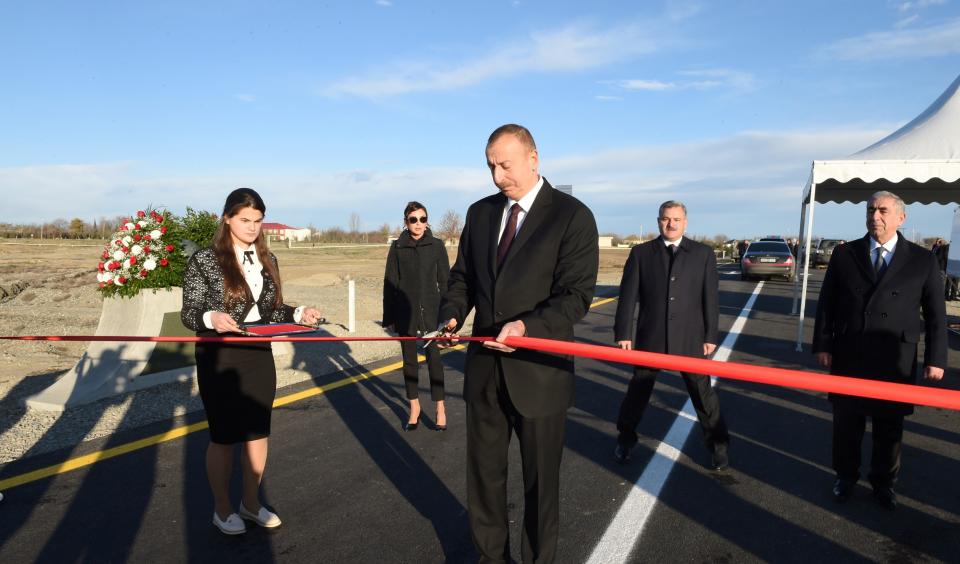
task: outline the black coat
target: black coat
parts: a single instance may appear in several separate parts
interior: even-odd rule
[[[454,318],[461,324],[471,309],[475,309],[473,334],[477,336],[496,336],[505,323],[519,319],[525,323],[527,336],[570,341],[575,337],[573,327],[588,311],[594,293],[599,263],[598,233],[593,215],[587,207],[574,197],[555,190],[545,180],[499,270],[496,265],[499,234],[506,198],[498,193],[474,203],[468,210],[456,261],[451,271],[448,289],[441,306],[442,320]],[[465,401],[471,402],[488,379],[494,377],[497,357],[501,357],[504,379],[513,404],[523,417],[539,417],[560,412],[573,405],[573,358],[520,349],[506,355],[471,342],[468,348],[464,388]]]
[[[208,247],[193,254],[188,262],[183,279],[183,306],[181,312],[181,320],[186,327],[197,332],[210,332],[203,323],[203,316],[208,310],[228,313],[237,323],[241,325],[255,304],[251,301],[237,301],[229,311],[225,305],[224,276],[213,249]],[[277,308],[275,304],[277,291],[277,285],[264,269],[263,274],[263,287],[259,298],[256,303],[260,312],[262,322],[293,322],[294,307],[284,304]],[[271,252],[269,258],[276,265],[278,260]]]
[[[671,271],[669,252],[661,237],[632,248],[624,268],[614,328],[615,341],[631,340],[631,331],[634,327],[633,317],[638,305],[634,348],[643,351],[702,357],[704,343],[718,344],[718,278],[715,254],[711,248],[686,237],[682,239]]]
[[[391,246],[388,254],[384,278],[382,322],[384,326],[394,325],[396,330],[402,335],[415,335],[418,331],[429,332],[437,329],[439,322],[438,316],[441,294],[446,288],[450,268],[446,249],[443,242],[427,230],[420,240],[414,240],[406,230]]]
[[[925,334],[924,366],[947,367],[947,343],[944,294],[936,260],[931,252],[898,235],[899,239],[889,266],[878,283],[870,257],[869,236],[835,247],[819,295],[812,351],[832,353],[831,374],[910,384],[916,383],[918,346],[921,334]],[[913,405],[835,394],[830,394],[835,406],[868,415],[912,414]]]

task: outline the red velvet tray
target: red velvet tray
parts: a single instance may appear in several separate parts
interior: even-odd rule
[[[247,324],[242,326],[244,333],[257,336],[285,336],[306,333],[312,333],[316,331],[316,327],[292,323],[272,323],[270,324]]]

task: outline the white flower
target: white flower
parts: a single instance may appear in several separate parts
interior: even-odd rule
[[[109,282],[113,279],[113,275],[112,272],[106,271],[102,273],[102,282]]]
[[[156,229],[150,232],[150,236],[152,240],[160,240],[162,236],[162,232],[160,230]]]
[[[133,242],[133,238],[131,236],[127,235],[122,240],[125,246],[129,246]]]
[[[139,245],[134,245],[131,249],[131,254],[135,256],[138,256],[142,254],[143,250],[141,246]]]
[[[143,268],[148,271],[153,271],[157,266],[157,262],[153,259],[151,254],[151,257],[146,260],[143,264]]]
[[[142,229],[143,228],[147,225],[147,221],[143,220],[141,220],[137,222],[137,226]]]
[[[131,222],[129,222],[124,225],[128,230],[133,230],[135,227],[135,225]]]
[[[117,261],[121,261],[124,260],[125,256],[122,250],[116,250],[113,254],[113,258]]]

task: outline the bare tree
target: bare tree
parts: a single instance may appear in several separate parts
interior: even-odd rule
[[[349,225],[349,231],[352,233],[359,233],[361,226],[361,220],[359,214],[355,212],[350,214]]]
[[[453,210],[447,210],[443,215],[436,230],[436,234],[443,240],[451,240],[459,238],[463,227],[463,220],[459,213]]]

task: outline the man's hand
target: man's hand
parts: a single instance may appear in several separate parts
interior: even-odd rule
[[[212,312],[210,319],[214,329],[219,333],[240,333],[241,331],[239,326],[235,320],[228,314],[223,312]]]
[[[632,350],[632,341],[628,340],[623,340],[625,341],[617,341],[617,345],[622,349],[625,350]]]
[[[832,364],[832,354],[825,352],[820,352],[815,354],[816,362],[821,366],[829,369]]]
[[[703,343],[703,356],[708,357],[717,349],[717,345],[713,343]]]
[[[437,346],[440,348],[448,348],[457,344],[458,342],[457,335],[454,331],[458,324],[456,318],[452,318],[438,328],[441,337],[451,337],[451,339],[441,339],[437,340]]]
[[[508,337],[525,335],[525,325],[522,320],[517,320],[505,324],[495,341],[487,341],[483,342],[483,346],[506,353],[513,353],[516,349],[502,344]]]
[[[924,372],[924,379],[938,381],[942,379],[944,374],[944,369],[939,367],[930,366],[926,366]]]

